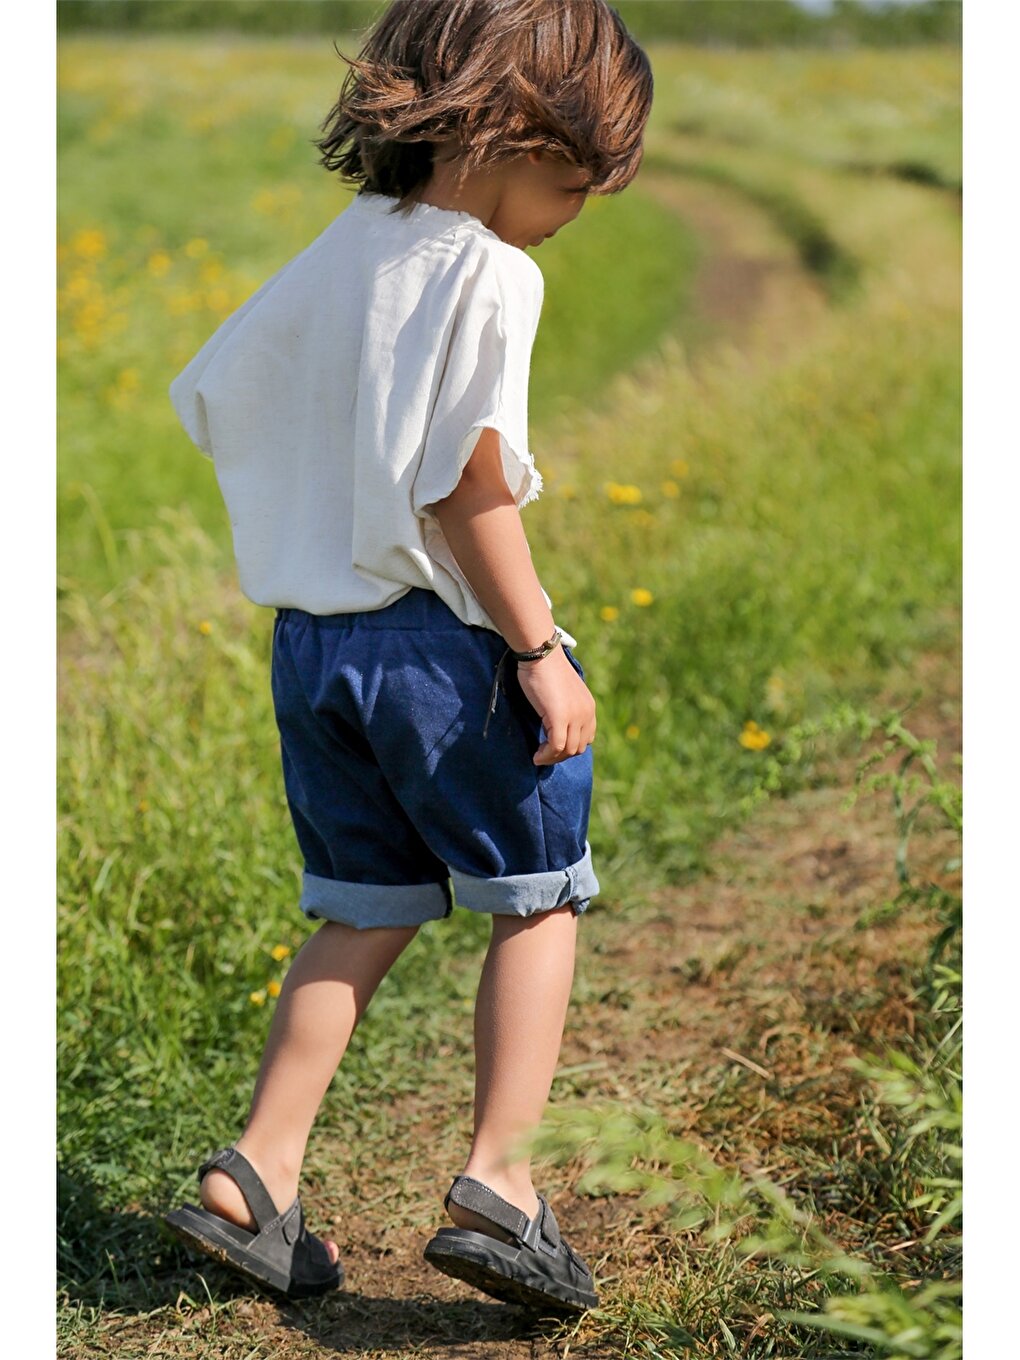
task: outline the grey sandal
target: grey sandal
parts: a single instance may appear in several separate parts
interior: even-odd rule
[[[332,1264],[324,1242],[307,1231],[299,1197],[281,1214],[254,1168],[236,1148],[227,1148],[215,1153],[198,1168],[199,1184],[210,1169],[224,1170],[239,1185],[259,1229],[253,1233],[199,1206],[187,1204],[165,1216],[164,1222],[182,1241],[257,1283],[292,1298],[312,1297],[339,1287],[345,1279],[341,1263]]]
[[[480,1214],[512,1235],[510,1244],[486,1234],[456,1227],[440,1228],[424,1249],[424,1258],[445,1274],[459,1278],[493,1297],[543,1311],[576,1314],[599,1305],[591,1273],[585,1262],[562,1238],[555,1216],[545,1197],[539,1194],[539,1211],[532,1219],[475,1178],[459,1174],[444,1198],[444,1208],[451,1201]]]

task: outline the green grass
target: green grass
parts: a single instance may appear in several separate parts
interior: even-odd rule
[[[61,1256],[69,1353],[87,1354],[111,1308],[153,1308],[180,1257],[158,1237],[151,1213],[190,1189],[196,1156],[236,1130],[246,1107],[267,1016],[250,998],[283,974],[272,947],[299,944],[306,928],[295,908],[301,868],[286,811],[267,679],[271,617],[237,595],[223,512],[210,467],[176,426],[165,386],[225,313],[331,219],[337,191],[301,145],[332,98],[335,58],[318,43],[73,41],[61,43],[61,420],[60,1053]],[[887,178],[871,183],[834,166],[833,146],[852,151],[875,121],[846,93],[819,131],[815,156],[782,91],[791,68],[802,85],[856,76],[870,101],[883,89],[901,112],[900,132],[871,150],[893,158],[916,123],[953,159],[951,118],[927,126],[927,89],[951,90],[954,55],[901,56],[830,58],[675,53],[662,49],[653,142],[669,155],[669,128],[698,80],[716,96],[703,104],[705,156],[746,192],[751,165],[775,197],[818,226],[860,267],[859,288],[836,300],[809,345],[777,365],[749,365],[729,349],[688,362],[706,332],[689,310],[691,276],[702,246],[638,191],[587,207],[575,227],[535,253],[546,275],[546,308],[535,357],[535,450],[548,490],[524,515],[537,569],[577,647],[600,710],[591,840],[606,912],[638,920],[649,890],[690,883],[711,868],[711,842],[769,798],[791,794],[822,778],[797,730],[870,698],[888,673],[957,640],[960,575],[958,220],[941,192]],[[322,1124],[344,1129],[352,1181],[369,1164],[380,1188],[401,1188],[401,1166],[377,1164],[388,1139],[406,1136],[400,1102],[420,1092],[423,1064],[450,1100],[440,1119],[452,1140],[470,1100],[470,1009],[486,922],[459,910],[439,930],[422,932],[379,991],[328,1095]],[[761,149],[726,140],[725,90],[780,110]],[[635,1298],[625,1324],[651,1355],[670,1354],[669,1325]],[[708,1317],[725,1317],[738,1277],[702,1243],[718,1279]],[[309,1172],[337,1174],[331,1149],[317,1137]],[[749,720],[769,736],[760,751],[740,743]],[[738,1139],[742,1111],[719,1129],[719,1147]],[[213,1334],[194,1353],[215,1353]]]

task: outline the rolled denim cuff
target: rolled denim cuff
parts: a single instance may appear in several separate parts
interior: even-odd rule
[[[562,869],[499,877],[484,878],[464,873],[448,865],[458,905],[479,912],[524,917],[550,910],[570,902],[576,916],[586,910],[592,897],[599,891],[600,886],[593,870],[590,845],[586,839],[584,856],[575,863]]]
[[[317,876],[304,871],[299,907],[307,917],[345,923],[360,929],[378,926],[395,927],[416,925],[450,915],[453,903],[448,882],[399,885],[346,882]]]

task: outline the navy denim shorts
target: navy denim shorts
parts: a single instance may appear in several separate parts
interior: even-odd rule
[[[319,616],[294,608],[278,609],[273,634],[272,683],[287,798],[304,864],[301,910],[309,917],[340,921],[359,927],[415,925],[449,915],[454,904],[479,912],[527,917],[569,903],[577,916],[599,889],[587,836],[592,791],[593,747],[553,765],[535,766],[531,759],[546,735],[540,719],[521,689],[512,659],[503,669],[504,685],[483,736],[496,669],[507,643],[491,629],[464,624],[431,589],[414,588],[383,609]],[[574,668],[583,679],[581,663],[563,646]]]

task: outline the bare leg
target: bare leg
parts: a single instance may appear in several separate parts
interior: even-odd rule
[[[558,1060],[574,969],[577,920],[569,903],[551,911],[524,918],[494,915],[491,941],[481,975],[475,1010],[475,1044],[476,1060],[474,1140],[463,1173],[477,1178],[533,1218],[539,1203],[531,1179],[530,1158],[515,1154],[514,1142],[539,1127]],[[458,1226],[507,1238],[502,1231],[470,1211],[451,1203],[448,1214]]]
[[[380,982],[419,927],[357,929],[341,923],[326,922],[303,944],[286,976],[271,1024],[246,1126],[236,1145],[255,1168],[280,1211],[295,1198],[309,1133],[324,1095],[359,1021]],[[210,1171],[201,1183],[201,1201],[208,1210],[254,1231],[255,1223],[237,1184],[225,1172]],[[334,1261],[339,1253],[332,1242],[328,1248]]]

